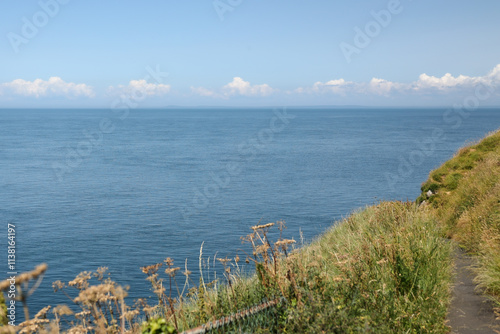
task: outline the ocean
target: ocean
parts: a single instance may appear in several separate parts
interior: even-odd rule
[[[27,301],[32,313],[49,304],[54,305],[70,302],[63,294],[52,292],[52,281],[71,281],[78,273],[107,266],[114,281],[130,287],[130,300],[153,295],[140,267],[160,262],[167,257],[173,258],[176,266],[184,267],[186,258],[188,270],[198,273],[198,256],[203,242],[203,258],[244,256],[245,247],[241,241],[253,225],[284,220],[287,225],[286,236],[310,242],[335,222],[358,208],[385,200],[415,200],[429,172],[451,157],[458,148],[480,138],[500,126],[500,109],[455,110],[451,109],[337,108],[171,109],[151,109],[117,113],[109,110],[59,109],[0,109],[0,220],[4,231],[0,246],[7,260],[7,224],[15,225],[15,272],[31,271],[38,263],[47,263],[49,268],[40,286]],[[7,261],[2,261],[1,276],[8,277]],[[21,316],[22,310],[19,304],[17,314]]]

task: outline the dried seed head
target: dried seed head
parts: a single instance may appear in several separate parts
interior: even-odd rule
[[[49,319],[42,319],[34,318],[34,319],[26,321],[25,321],[18,326],[22,329],[18,332],[21,334],[35,333],[42,329],[44,324],[49,323]]]
[[[27,282],[30,280],[36,279],[42,275],[44,274],[48,267],[45,263],[39,265],[32,271],[19,274],[21,275],[16,276],[15,283],[16,285],[20,285],[25,282]],[[10,280],[5,280],[1,282],[0,283],[0,291],[8,290],[10,287]]]
[[[108,267],[99,267],[96,271],[96,273],[94,273],[94,276],[98,278],[98,280],[102,280],[104,276],[104,274],[108,271]]]
[[[164,261],[167,265],[168,266],[172,266],[174,263],[173,259],[169,257],[164,260]]]
[[[1,326],[0,329],[0,333],[3,334],[16,334],[17,332],[17,327],[8,325],[10,326]]]
[[[132,310],[124,313],[120,318],[124,318],[128,321],[131,321],[140,313],[139,310]]]
[[[53,309],[53,313],[59,315],[59,316],[68,315],[72,315],[73,313],[69,308],[68,306],[64,305],[58,305]]]
[[[90,311],[86,310],[83,311],[75,314],[75,317],[79,319],[83,319],[87,316],[90,315]]]
[[[222,264],[224,265],[222,266],[226,266],[228,262],[232,261],[226,257],[227,258],[217,258],[217,262],[218,261]]]
[[[149,306],[147,306],[143,307],[143,311],[147,314],[153,314],[154,311],[158,308],[159,308],[159,304],[152,306],[147,305]]]
[[[142,272],[148,275],[152,275],[156,273],[158,270],[163,264],[164,263],[158,263],[156,264],[143,267],[141,267]]]
[[[156,295],[161,296],[159,295],[163,295],[166,290],[166,288],[162,285],[158,285],[154,287],[153,291]]]
[[[176,272],[177,271],[181,269],[178,267],[174,267],[176,268],[167,268],[165,271],[165,273],[171,277],[174,277]]]
[[[65,288],[65,283],[64,283],[59,280],[54,282],[53,282],[52,286],[54,290],[54,292],[56,292]]]
[[[153,274],[147,277],[146,280],[150,281],[152,283],[156,282],[157,278],[158,278],[158,274],[156,273],[154,274]]]
[[[77,277],[73,280],[68,283],[69,286],[75,287],[80,290],[88,288],[89,285],[88,280],[92,279],[91,278],[91,273],[86,271],[84,271],[77,275]]]
[[[23,282],[38,278],[40,276],[44,274],[48,267],[47,264],[43,263],[43,264],[38,265],[34,270],[26,273],[23,273],[16,278],[16,284],[18,285],[23,283]]]
[[[266,244],[258,246],[257,246],[254,253],[257,255],[258,254],[262,254],[267,253],[267,251],[269,248],[270,247]]]
[[[278,241],[274,244],[279,247],[283,247],[288,245],[296,243],[296,241],[292,239],[285,239]]]
[[[273,226],[276,223],[268,223],[268,224],[252,226],[251,229],[255,231],[268,228]]]
[[[46,317],[47,312],[50,310],[51,306],[47,306],[42,309],[35,315],[35,319],[45,319]]]
[[[75,302],[84,304],[85,305],[91,305],[97,303],[101,303],[109,301],[115,301],[121,298],[121,292],[117,290],[113,284],[101,284],[99,285],[91,286],[84,290],[80,291],[79,296],[75,298]]]
[[[90,330],[91,332],[93,328],[89,326],[85,327],[81,325],[80,325],[73,327],[66,333],[71,334],[81,334],[88,333]]]

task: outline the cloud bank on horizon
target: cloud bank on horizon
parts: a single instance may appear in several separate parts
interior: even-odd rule
[[[139,96],[143,98],[154,97],[167,99],[172,95],[176,95],[208,97],[215,101],[226,101],[238,96],[258,98],[268,97],[272,95],[281,96],[327,96],[344,98],[360,95],[369,95],[387,98],[394,98],[398,96],[440,95],[441,96],[474,89],[480,86],[489,87],[498,99],[500,95],[500,64],[498,64],[486,75],[473,77],[464,75],[453,76],[449,72],[440,77],[428,75],[424,72],[414,81],[409,83],[395,82],[379,78],[373,78],[367,82],[358,82],[345,80],[344,78],[334,79],[324,82],[318,81],[311,85],[288,90],[266,84],[253,84],[240,77],[234,77],[231,82],[217,89],[211,89],[199,86],[191,86],[190,92],[173,92],[171,84],[153,83],[143,79],[130,80],[127,85],[109,86],[106,91],[98,91],[93,87],[84,83],[65,82],[61,77],[51,77],[47,80],[39,79],[31,81],[19,79],[4,83],[0,83],[0,96],[42,99],[51,97],[80,98],[94,99],[104,96],[112,97],[117,96]]]
[[[403,0],[338,1],[322,0],[311,2],[300,0],[253,1],[207,0],[134,2],[47,0],[25,0],[0,2],[0,47],[2,58],[0,65],[0,108],[44,107],[108,108],[116,98],[132,97],[139,107],[189,106],[295,106],[334,105],[397,106],[447,106],[459,101],[467,91],[482,86],[496,89],[481,105],[500,106],[500,97],[497,92],[500,60],[500,45],[498,41],[500,0],[483,0],[480,6],[469,0],[444,0],[436,2]]]

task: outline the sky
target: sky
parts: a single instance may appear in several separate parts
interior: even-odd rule
[[[98,1],[94,0],[0,0],[0,108],[108,108],[120,101],[134,107],[203,106],[410,106],[419,107],[467,104],[478,106],[500,106],[500,0],[471,1],[467,0],[356,0],[147,0],[143,1],[117,0]]]

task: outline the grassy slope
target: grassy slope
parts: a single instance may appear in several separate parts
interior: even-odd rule
[[[273,331],[289,333],[343,333],[347,332],[378,333],[444,333],[448,331],[444,323],[448,305],[451,274],[450,262],[451,245],[444,240],[439,226],[427,210],[423,210],[412,203],[384,202],[355,213],[326,232],[310,245],[296,250],[287,256],[282,253],[280,260],[275,268],[270,249],[262,248],[264,244],[254,237],[258,275],[248,278],[233,275],[232,286],[224,285],[215,292],[199,291],[182,305],[183,311],[176,315],[185,328],[200,325],[199,319],[214,319],[253,304],[262,298],[283,294],[289,302],[274,317],[281,319],[277,328],[273,326]]]
[[[326,233],[314,243],[302,250],[292,264],[303,283],[301,289],[304,305],[292,311],[287,326],[293,332],[349,332],[406,333],[447,332],[444,323],[449,296],[450,268],[449,263],[450,245],[442,240],[438,226],[429,213],[410,203],[384,202],[354,214]]]
[[[448,236],[458,241],[461,246],[471,253],[477,255],[479,265],[477,271],[477,283],[500,304],[500,130],[489,135],[478,143],[461,149],[454,157],[435,170],[430,173],[430,178],[422,185],[422,194],[417,201],[428,201],[433,209],[434,213],[443,224]],[[426,193],[430,190],[436,193],[428,198]]]

